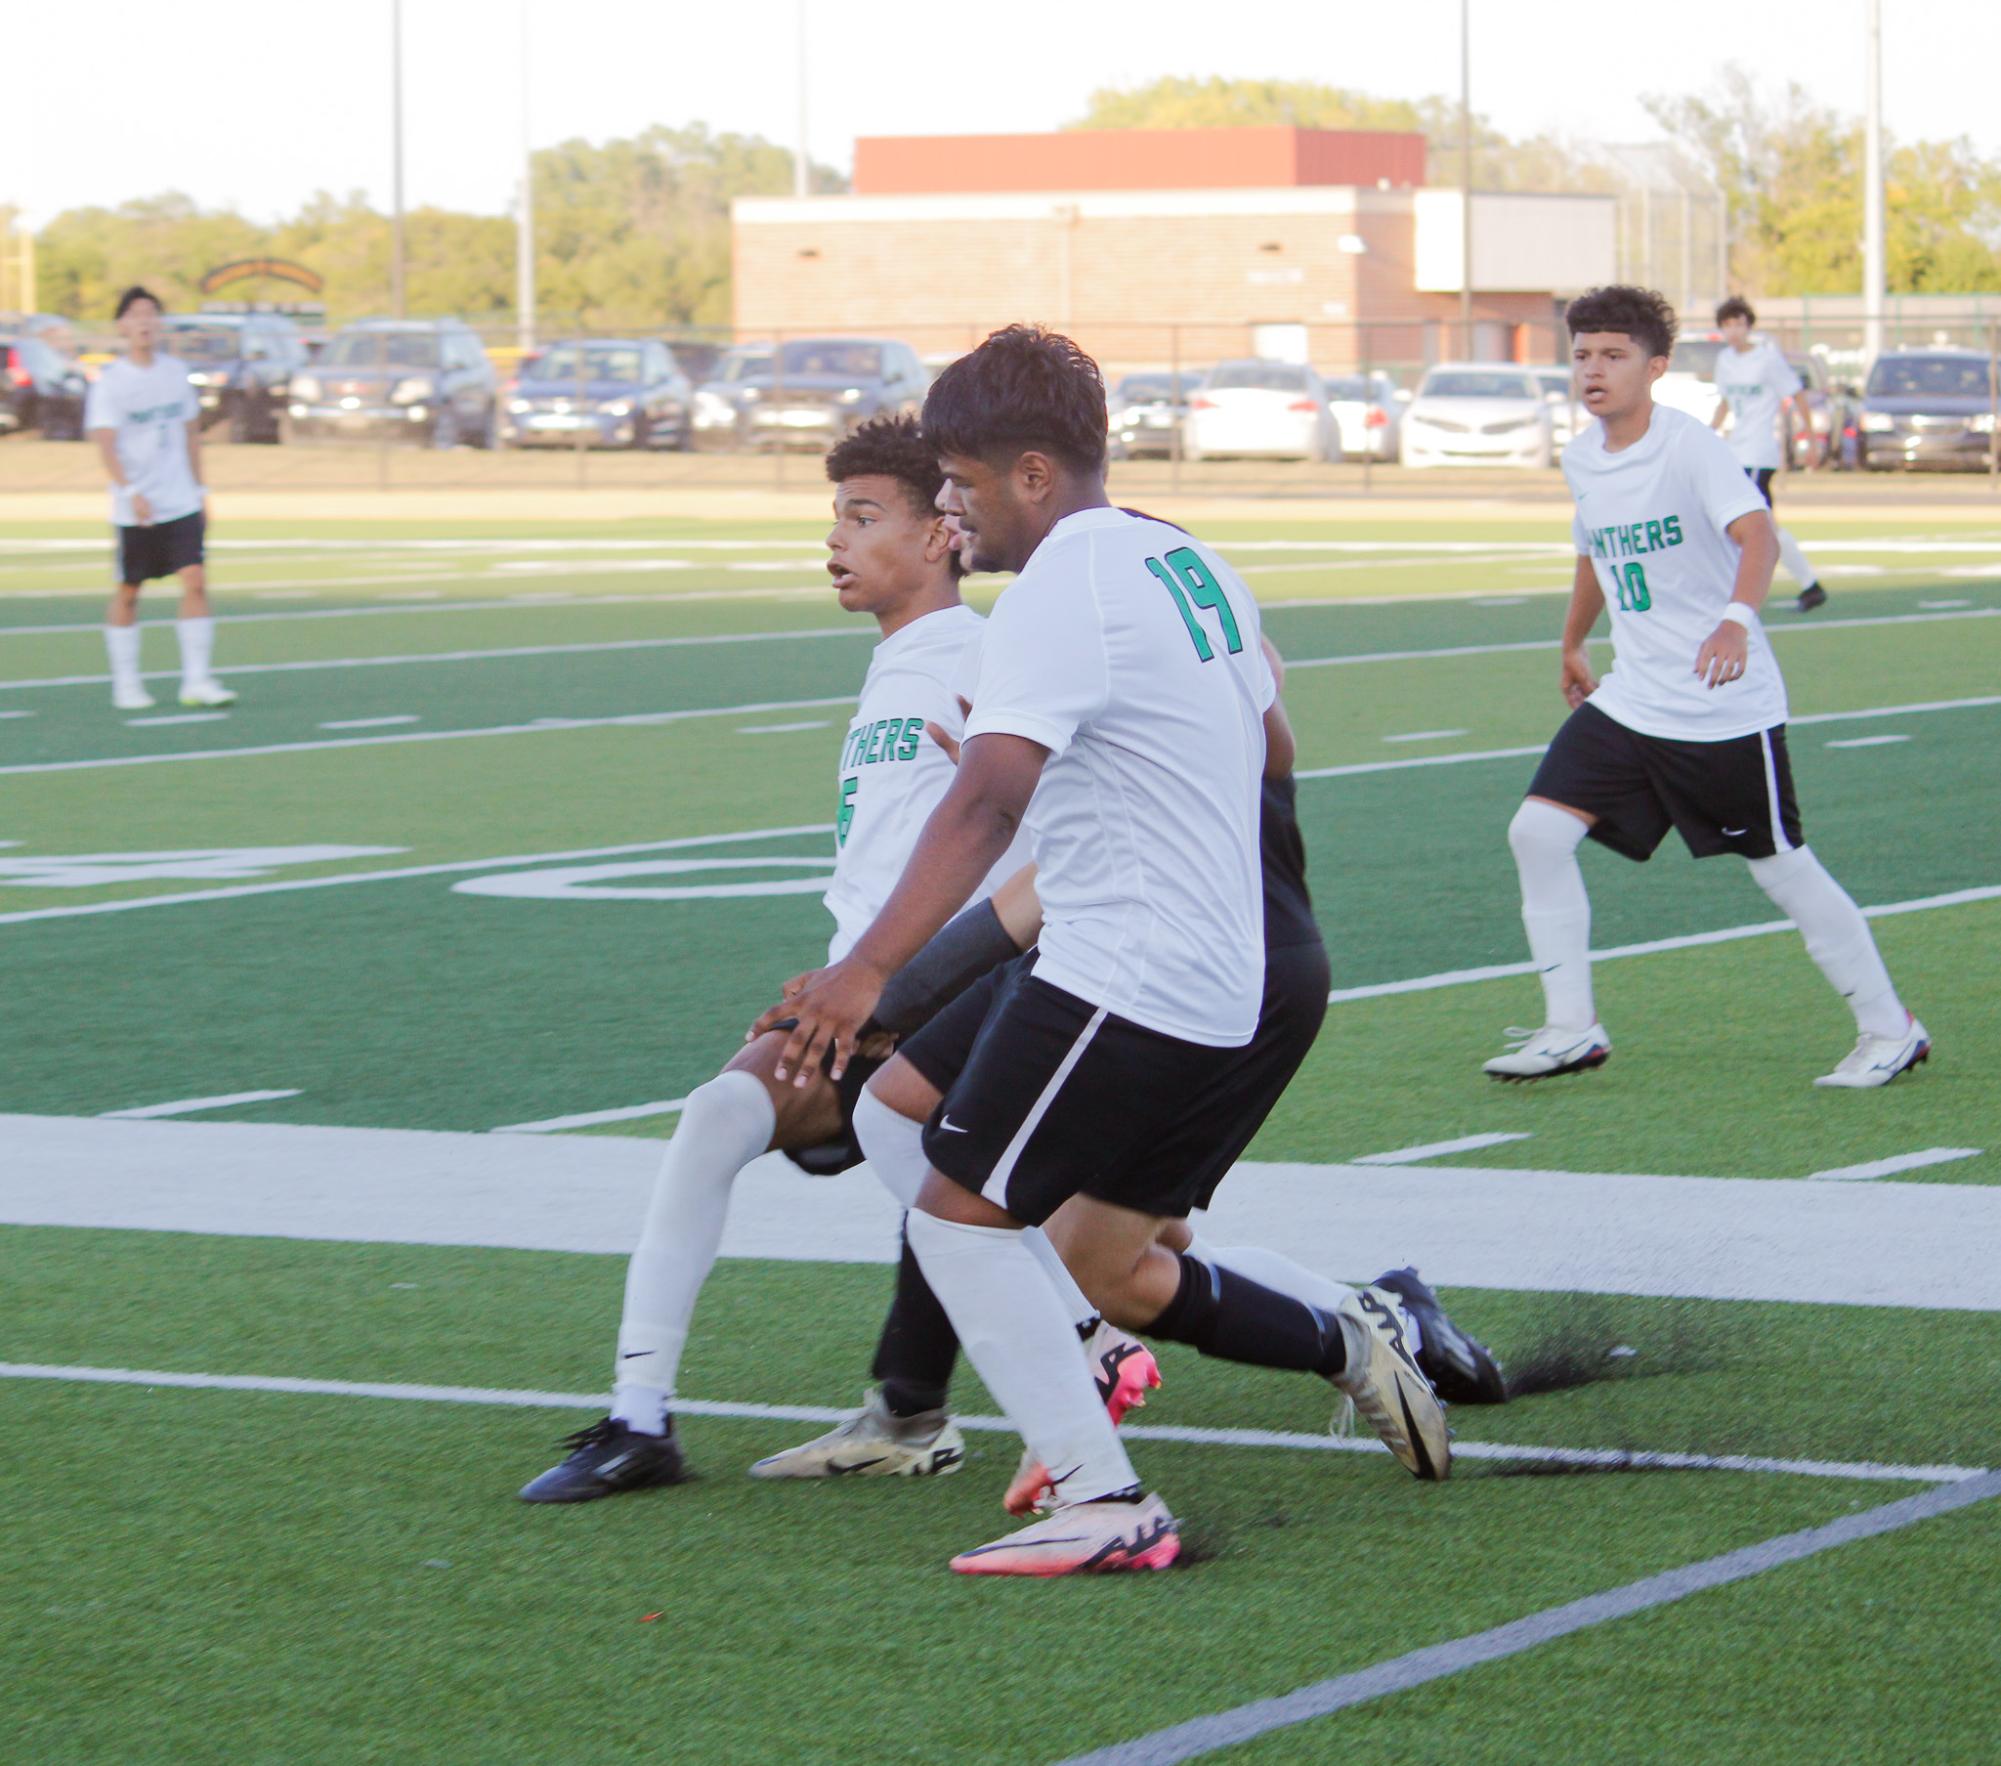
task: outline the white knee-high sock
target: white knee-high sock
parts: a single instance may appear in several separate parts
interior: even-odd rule
[[[1031,1451],[1050,1469],[1061,1503],[1083,1502],[1134,1489],[1138,1480],[1078,1349],[1075,1331],[1059,1298],[1018,1230],[950,1223],[916,1208],[907,1219],[908,1240],[961,1341],[962,1348]]]
[[[105,645],[115,691],[137,690],[141,683],[140,653],[141,649],[141,629],[136,623],[128,626],[108,625],[104,628]]]
[[[1515,857],[1522,895],[1522,918],[1545,997],[1546,1024],[1583,1031],[1596,1022],[1590,972],[1590,906],[1576,852],[1588,829],[1578,817],[1545,802],[1524,801],[1509,824],[1508,841]]]
[[[183,686],[190,687],[204,684],[210,679],[215,627],[214,616],[184,617],[176,620],[176,630],[182,662]]]
[[[1848,1001],[1862,1033],[1891,1038],[1904,1036],[1910,1016],[1896,992],[1862,912],[1809,849],[1802,846],[1769,858],[1748,861],[1752,875],[1768,896],[1801,929],[1808,953],[1830,983]]]
[[[857,1100],[852,1119],[856,1137],[880,1181],[906,1210],[914,1205],[930,1166],[922,1146],[923,1123],[900,1114],[865,1089]]]
[[[656,1178],[640,1240],[630,1260],[614,1375],[613,1416],[637,1431],[663,1433],[696,1298],[717,1255],[733,1183],[739,1169],[768,1149],[775,1124],[775,1107],[763,1082],[747,1072],[725,1072],[691,1093]]]
[[[1053,1243],[1040,1227],[1030,1227],[1023,1230],[1022,1239],[1043,1269],[1064,1305],[1079,1335],[1084,1336],[1095,1328],[1101,1317],[1098,1310],[1080,1288]]]
[[[1817,582],[1817,575],[1798,543],[1786,528],[1778,526],[1777,531],[1781,565],[1803,589]]]

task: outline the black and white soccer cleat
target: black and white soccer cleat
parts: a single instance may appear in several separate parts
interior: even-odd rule
[[[538,1503],[575,1503],[683,1481],[688,1474],[670,1422],[667,1434],[656,1436],[631,1429],[628,1425],[607,1417],[566,1438],[561,1444],[571,1450],[566,1458],[521,1489],[520,1500]]]
[[[1508,1393],[1502,1369],[1491,1351],[1452,1322],[1436,1295],[1411,1267],[1381,1275],[1370,1285],[1396,1294],[1417,1326],[1421,1343],[1415,1358],[1441,1400],[1449,1404],[1499,1404],[1507,1401]]]

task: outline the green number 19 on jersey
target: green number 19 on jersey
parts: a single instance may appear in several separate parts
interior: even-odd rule
[[[1213,660],[1214,650],[1207,633],[1190,605],[1215,612],[1229,654],[1241,653],[1243,646],[1239,628],[1225,593],[1193,549],[1184,547],[1168,554],[1165,560],[1147,557],[1145,566],[1170,592],[1201,662]]]

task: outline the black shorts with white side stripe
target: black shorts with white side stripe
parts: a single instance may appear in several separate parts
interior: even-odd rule
[[[1770,510],[1774,507],[1771,486],[1777,469],[1746,467],[1744,472],[1751,480]]]
[[[1526,793],[1594,815],[1591,837],[1628,858],[1645,862],[1673,828],[1696,858],[1728,854],[1764,859],[1804,844],[1783,726],[1719,741],[1694,741],[1648,736],[1632,730],[1586,702],[1559,728]]]
[[[1180,1216],[1192,1206],[1209,1166],[1160,1158],[1163,1137],[1202,1155],[1211,1154],[1231,1136],[1233,1121],[1210,1113],[1217,1085],[1243,1051],[1188,1042],[1150,1030],[1037,979],[1025,960],[1006,966],[958,1000],[899,1051],[937,1085],[948,1039],[964,1033],[963,1017],[982,995],[989,1004],[959,1071],[944,1084],[942,1101],[924,1131],[923,1146],[933,1168],[1027,1224],[1040,1224],[1077,1193],[1161,1217]]]

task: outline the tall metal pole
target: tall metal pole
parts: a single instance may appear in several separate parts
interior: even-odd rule
[[[1462,204],[1462,262],[1461,319],[1463,357],[1470,360],[1473,356],[1473,231],[1472,130],[1470,102],[1470,0],[1461,0],[1461,90],[1460,129]]]
[[[529,117],[529,30],[527,0],[522,0],[520,15],[521,55],[521,159],[517,227],[517,343],[524,355],[535,349],[536,317],[536,287],[533,200],[533,175]]]
[[[808,150],[807,146],[808,104],[807,0],[796,0],[797,106],[794,160],[794,196],[804,198],[810,194]]]
[[[392,136],[393,184],[392,297],[394,316],[399,319],[406,317],[406,275],[403,158],[403,129],[401,0],[392,0]]]
[[[1872,365],[1883,348],[1882,312],[1885,302],[1885,272],[1881,90],[1881,0],[1867,0],[1863,303],[1865,316],[1865,358]]]

